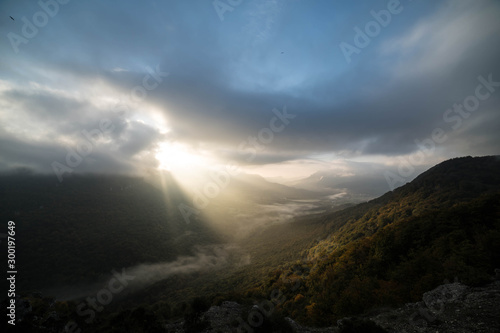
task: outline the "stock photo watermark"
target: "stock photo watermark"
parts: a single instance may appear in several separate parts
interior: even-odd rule
[[[224,21],[224,16],[227,11],[231,12],[235,9],[233,8],[240,6],[243,2],[245,0],[213,0],[212,4],[220,20],[220,21]]]
[[[201,190],[197,189],[194,190],[193,205],[190,206],[184,203],[179,203],[178,208],[187,224],[190,224],[190,216],[197,214],[208,206],[210,201],[219,195],[229,184],[232,176],[236,176],[240,172],[238,163],[232,162],[220,170],[213,170],[209,173],[212,181],[205,183]],[[287,112],[286,106],[284,106],[282,112],[275,108],[271,110],[275,116],[270,119],[268,126],[261,129],[256,136],[248,136],[247,139],[241,142],[238,147],[238,153],[241,155],[248,155],[245,161],[250,162],[257,156],[257,152],[262,151],[274,140],[275,134],[283,131],[296,116]]]
[[[17,272],[16,263],[16,253],[15,228],[16,226],[14,221],[8,221],[7,227],[8,231],[6,236],[7,240],[7,274],[8,288],[9,288],[7,292],[8,300],[7,312],[8,322],[9,325],[15,325],[16,315],[16,276]]]
[[[360,54],[362,50],[369,46],[372,40],[381,34],[382,29],[387,27],[391,23],[393,16],[401,13],[404,8],[399,0],[389,0],[385,9],[380,10],[377,12],[374,10],[370,10],[370,15],[375,19],[368,21],[365,25],[363,30],[356,25],[353,29],[355,33],[352,44],[343,41],[338,45],[347,63],[351,63],[353,54]]]
[[[38,35],[40,29],[46,26],[51,18],[53,18],[59,13],[60,5],[64,5],[70,2],[70,0],[45,0],[47,1],[40,0],[37,3],[41,10],[36,12],[32,15],[31,22],[25,15],[20,19],[23,23],[20,34],[12,32],[8,32],[7,36],[15,53],[19,53],[19,46],[22,44],[26,44]]]
[[[404,185],[416,172],[415,166],[419,165],[424,162],[425,158],[431,156],[434,152],[438,144],[442,144],[448,140],[447,130],[438,127],[433,129],[430,136],[422,140],[415,139],[414,142],[418,148],[417,152],[412,154],[406,159],[401,156],[398,168],[398,174],[390,171],[385,171],[384,176],[392,192],[398,185]],[[451,128],[448,132],[458,130],[462,125],[464,120],[468,119],[474,112],[478,110],[482,102],[488,100],[500,85],[500,81],[493,81],[493,73],[489,73],[487,79],[480,75],[476,78],[479,82],[475,89],[474,93],[465,97],[461,104],[456,103],[450,108],[443,113],[442,118],[446,124],[450,124]]]
[[[58,161],[52,161],[51,166],[59,182],[62,182],[64,173],[71,173],[76,168],[81,165],[85,158],[91,154],[93,150],[106,135],[110,135],[114,131],[115,127],[109,119],[105,118],[99,121],[99,126],[89,131],[83,129],[80,133],[82,137],[75,150],[71,147],[66,146],[65,164]],[[147,96],[149,91],[156,89],[163,81],[163,78],[168,76],[169,72],[162,72],[158,65],[154,71],[151,67],[146,67],[148,74],[143,77],[142,85],[138,85],[132,88],[128,96],[130,102],[138,103],[144,100]],[[122,104],[129,105],[120,101],[115,107]]]

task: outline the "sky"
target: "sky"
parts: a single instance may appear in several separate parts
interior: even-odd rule
[[[423,168],[452,157],[499,154],[500,130],[500,2],[484,0],[427,1],[263,0],[67,1],[45,0],[39,1],[5,0],[0,2],[0,171],[26,169],[51,174],[61,182],[70,173],[104,173],[141,174],[165,169],[187,177],[198,168],[236,166],[247,173],[254,173],[274,179],[297,179],[324,170],[346,174],[362,165],[378,170],[380,177],[387,177],[386,168],[396,181],[417,176],[416,172],[406,172],[404,167]]]

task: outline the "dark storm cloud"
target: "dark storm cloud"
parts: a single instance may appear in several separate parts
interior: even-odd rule
[[[230,59],[211,58],[212,54],[205,54],[186,71],[174,69],[171,79],[153,93],[155,101],[168,109],[167,114],[177,125],[181,140],[225,143],[227,147],[235,147],[249,135],[255,135],[267,125],[272,116],[271,109],[285,103],[290,113],[298,115],[297,119],[267,147],[265,151],[329,151],[348,150],[362,154],[398,155],[411,153],[417,149],[415,139],[421,140],[429,136],[434,128],[450,126],[443,122],[443,113],[455,103],[460,103],[473,92],[480,74],[485,77],[491,73],[500,80],[500,67],[496,60],[500,54],[498,43],[493,43],[492,36],[500,31],[497,21],[485,20],[482,25],[468,27],[469,32],[463,39],[460,31],[449,30],[456,24],[476,23],[466,16],[481,17],[489,5],[482,2],[478,7],[468,6],[445,8],[407,29],[400,38],[410,39],[412,32],[421,25],[428,25],[428,30],[437,29],[437,37],[427,37],[431,41],[419,40],[413,47],[419,51],[408,55],[402,48],[389,54],[383,49],[390,41],[383,41],[365,51],[366,62],[359,62],[343,75],[316,82],[314,89],[306,86],[297,94],[270,90],[258,91],[247,91],[233,88],[229,82],[223,82],[218,78],[227,76],[225,65]],[[432,59],[440,43],[447,43],[450,39],[456,41],[436,59]],[[462,10],[461,21],[454,22],[446,10],[456,13]],[[492,108],[482,110],[485,119],[494,112]],[[405,71],[420,67],[423,72],[406,74]],[[486,104],[493,105],[498,102],[498,96],[493,96]],[[476,124],[476,131],[470,132],[482,135],[482,127]],[[473,45],[473,49],[465,49],[460,43]],[[436,62],[439,68],[428,68],[432,62]],[[220,43],[212,46],[224,47]],[[497,11],[497,7],[489,3]]]
[[[71,146],[61,147],[61,145],[49,142],[41,142],[30,140],[23,140],[15,139],[0,135],[0,145],[3,168],[2,171],[11,169],[22,168],[26,168],[35,171],[46,173],[54,173],[52,166],[52,162],[58,162],[63,165],[67,166],[66,158],[69,151],[76,151],[77,146]],[[108,150],[103,147],[94,146],[91,154],[79,164],[75,167],[72,167],[72,172],[86,173],[87,172],[94,172],[97,170],[102,173],[115,173],[122,174],[131,173],[136,171],[136,166],[129,160],[129,156],[111,155]]]
[[[246,3],[229,12],[222,23],[209,2],[115,2],[69,3],[26,44],[21,44],[19,55],[14,55],[8,39],[2,40],[2,47],[10,52],[5,58],[16,66],[2,69],[4,109],[7,102],[40,123],[47,139],[31,143],[40,146],[36,152],[12,131],[5,131],[2,140],[10,146],[0,158],[1,165],[6,165],[6,156],[33,165],[47,163],[38,151],[63,152],[58,136],[75,138],[83,130],[95,129],[103,118],[110,119],[115,128],[89,158],[96,160],[103,155],[103,165],[94,163],[107,170],[122,162],[124,171],[140,164],[134,157],[141,153],[152,156],[154,148],[166,138],[154,124],[136,120],[138,115],[147,114],[151,105],[164,115],[170,128],[167,138],[194,146],[202,145],[222,157],[246,163],[265,164],[295,160],[323,153],[333,153],[344,156],[376,155],[393,156],[409,154],[419,149],[415,142],[429,137],[435,128],[443,128],[449,138],[442,146],[463,155],[476,151],[493,154],[500,141],[498,132],[500,93],[492,93],[457,131],[442,119],[445,111],[474,93],[480,75],[500,82],[499,45],[500,22],[495,18],[500,11],[498,3],[491,1],[450,1],[439,4],[403,3],[404,10],[348,63],[338,46],[341,42],[353,43],[355,26],[363,27],[371,19],[370,10],[383,10],[387,5],[385,1],[367,2],[357,6],[341,3],[320,2],[316,8],[303,2],[273,2],[271,6],[260,0]],[[263,145],[251,162],[238,147],[250,137],[257,137],[276,115],[272,109],[282,110],[284,106],[294,116],[282,131],[274,133],[272,141]],[[127,107],[115,108],[98,104],[94,100],[100,86],[109,87],[131,104]],[[28,17],[41,8],[32,3],[0,4],[0,8]],[[133,102],[133,88],[144,86],[144,82],[159,83],[140,100]],[[29,88],[32,81],[40,85],[67,87],[67,95],[51,89],[39,90]],[[21,25],[0,25],[2,33],[21,32]],[[155,71],[170,73],[155,82]],[[2,110],[14,121],[17,117]],[[83,168],[93,169],[91,163]]]
[[[120,146],[120,150],[124,155],[129,156],[133,156],[139,152],[152,147],[158,140],[161,136],[158,131],[153,128],[152,127],[136,121],[132,121],[128,126],[128,127],[124,144]]]

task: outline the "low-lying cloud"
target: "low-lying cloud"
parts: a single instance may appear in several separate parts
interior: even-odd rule
[[[249,264],[251,259],[249,255],[245,255],[241,253],[236,245],[224,245],[195,246],[193,255],[189,255],[179,256],[175,261],[156,263],[145,263],[122,269],[110,268],[110,274],[107,278],[103,277],[103,280],[90,285],[62,286],[55,286],[44,291],[44,293],[54,296],[61,300],[72,300],[84,298],[95,295],[103,288],[108,288],[109,282],[116,273],[112,273],[116,269],[118,273],[122,272],[126,278],[126,286],[123,291],[123,295],[135,292],[152,285],[160,281],[176,275],[187,275],[195,273],[217,270],[227,267],[240,267]]]

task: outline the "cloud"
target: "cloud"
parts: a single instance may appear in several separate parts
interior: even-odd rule
[[[183,274],[188,274],[216,269],[220,269],[230,264],[232,259],[231,252],[235,250],[234,246],[213,246],[199,247],[196,251],[195,255],[191,256],[181,256],[176,260],[172,262],[149,264],[142,264],[126,269],[129,275],[134,276],[134,280],[132,284],[132,288],[140,286],[144,287],[174,275]],[[234,264],[238,264],[237,260]]]
[[[122,139],[124,143],[120,147],[120,151],[124,154],[128,156],[133,156],[139,152],[146,150],[149,150],[155,146],[161,138],[161,136],[158,130],[141,122],[136,121],[132,121],[127,125],[127,130],[124,134]]]
[[[283,0],[276,0],[266,1],[261,0],[249,3],[250,7],[247,14],[250,19],[249,21],[243,29],[250,37],[252,41],[252,46],[255,46],[267,40],[273,32],[273,25],[274,25],[283,5]]]
[[[153,3],[109,2],[90,5],[77,2],[69,4],[16,54],[6,52],[5,60],[10,64],[0,77],[0,112],[3,144],[10,147],[0,158],[0,168],[16,165],[31,165],[42,171],[50,158],[65,159],[65,146],[79,143],[82,130],[97,129],[102,119],[110,119],[115,129],[101,139],[80,170],[106,171],[118,166],[117,170],[141,170],[156,165],[154,150],[163,140],[176,141],[189,147],[202,147],[223,159],[262,166],[308,159],[321,153],[345,158],[383,156],[389,160],[415,152],[418,148],[414,141],[428,137],[434,128],[448,126],[443,121],[443,112],[472,93],[479,75],[500,78],[500,48],[497,40],[500,24],[497,18],[500,11],[498,2],[481,0],[409,4],[359,56],[358,61],[347,65],[334,41],[352,39],[352,25],[367,19],[374,3],[368,2],[358,6],[334,2],[310,6],[303,2],[285,2],[281,1],[246,3],[235,8],[224,22],[220,22],[211,4],[181,2]],[[444,159],[447,148],[457,155],[496,152],[500,139],[494,128],[500,126],[499,95],[495,93],[459,131],[449,132],[450,138],[438,152]],[[284,106],[297,117],[248,163],[238,146],[270,125],[272,109]],[[132,93],[157,65],[170,75],[138,102],[134,100]],[[11,4],[0,7],[11,12],[30,13],[40,8],[30,3]],[[21,26],[0,25],[1,33],[20,32]],[[3,49],[10,50],[8,38],[0,41]],[[37,147],[46,153],[36,153],[27,146]]]
[[[494,43],[500,32],[500,22],[496,19],[500,14],[500,7],[492,1],[482,0],[473,2],[463,1],[448,1],[446,5],[434,14],[420,20],[417,24],[401,35],[384,42],[381,48],[381,54],[387,56],[396,55],[397,62],[393,67],[393,74],[400,76],[423,76],[430,77],[459,69],[462,64],[471,65],[472,61],[478,61],[473,67],[480,67],[480,59],[484,57],[484,50],[488,49],[488,54],[498,53],[499,47],[498,43]]]
[[[235,245],[210,245],[208,246],[197,246],[194,250],[194,254],[190,256],[179,256],[175,261],[155,263],[145,263],[123,269],[117,271],[127,277],[127,282],[124,294],[134,293],[155,283],[176,275],[187,275],[199,272],[207,272],[222,269],[229,266],[233,266],[240,267],[249,264],[251,259],[249,255],[243,255]],[[96,294],[103,288],[109,288],[109,279],[91,285],[59,286],[55,288],[45,291],[48,294],[56,296],[59,300],[71,300],[88,297]],[[112,274],[109,278],[113,278]]]

